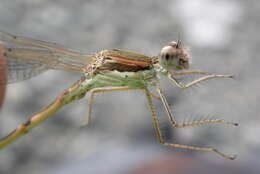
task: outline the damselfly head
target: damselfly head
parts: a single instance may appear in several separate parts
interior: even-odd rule
[[[162,67],[169,71],[175,71],[179,70],[188,69],[191,62],[191,58],[186,49],[182,47],[181,42],[179,39],[177,42],[173,41],[171,42],[167,45],[163,47],[160,53],[159,58],[159,62]]]

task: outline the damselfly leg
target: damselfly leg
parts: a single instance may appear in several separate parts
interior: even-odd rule
[[[198,84],[205,81],[210,79],[221,78],[234,78],[234,76],[232,75],[221,75],[213,74],[207,75],[198,79],[195,80],[185,85],[181,83],[174,77],[173,77],[171,73],[168,73],[168,77],[173,84],[182,89],[186,89]],[[195,72],[183,72],[182,76],[183,75],[187,75],[198,74]],[[180,75],[179,73],[178,75]]]
[[[211,120],[195,121],[186,123],[178,124],[174,115],[171,111],[171,109],[166,99],[166,98],[163,93],[162,89],[158,86],[157,87],[157,92],[158,92],[162,102],[166,111],[167,117],[168,115],[169,120],[173,126],[173,127],[180,128],[192,126],[199,125],[210,124],[215,123],[219,123],[229,125],[238,126],[238,123],[228,122],[224,121],[226,120],[218,119]]]
[[[227,155],[214,148],[208,147],[200,147],[185,145],[169,143],[165,142],[164,138],[163,137],[160,129],[159,122],[154,104],[153,104],[151,95],[150,94],[148,89],[144,89],[146,90],[146,95],[148,102],[149,108],[151,112],[152,116],[152,122],[155,129],[157,138],[159,142],[163,145],[177,148],[193,150],[200,151],[214,152],[218,154],[227,159],[233,160],[237,157],[235,156],[233,156]],[[167,111],[168,112],[169,106],[167,106],[168,109],[166,109]],[[174,119],[175,124],[176,126],[176,122]],[[162,101],[164,100],[162,97]]]
[[[144,89],[140,89],[127,87],[105,87],[101,88],[96,88],[90,91],[88,106],[88,113],[87,118],[83,125],[83,126],[85,125],[89,125],[91,122],[91,116],[93,108],[94,95],[97,93],[111,92],[116,91],[124,91],[135,90],[139,90],[143,92],[145,92],[145,90]],[[151,92],[150,91],[150,95],[155,98],[160,100],[161,99],[158,95]]]

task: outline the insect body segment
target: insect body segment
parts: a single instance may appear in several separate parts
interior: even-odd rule
[[[121,72],[136,72],[150,69],[153,64],[152,65],[152,60],[150,57],[137,53],[131,52],[124,50],[115,49],[113,50],[106,50],[96,54],[95,56],[95,60],[101,61],[98,59],[102,58],[102,63],[98,66],[96,67],[96,71],[111,71],[115,70]]]

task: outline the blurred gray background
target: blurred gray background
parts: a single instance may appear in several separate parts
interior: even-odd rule
[[[147,0],[118,1],[114,0],[100,1],[72,0],[0,0],[0,30],[15,34],[58,43],[88,53],[93,53],[106,49],[118,48],[130,50],[150,55],[157,55],[164,44],[181,36],[184,44],[189,47],[193,59],[192,68],[222,74],[236,74],[235,80],[225,79],[209,81],[190,90],[182,91],[171,85],[166,79],[162,77],[162,85],[174,112],[179,121],[198,120],[209,117],[219,118],[240,123],[239,127],[216,125],[177,129],[173,129],[168,123],[162,105],[159,101],[155,101],[165,136],[169,142],[201,146],[212,146],[230,154],[238,154],[238,159],[234,161],[228,161],[212,153],[174,149],[161,146],[156,139],[145,97],[142,93],[137,91],[105,93],[96,95],[94,106],[92,124],[84,128],[80,128],[86,118],[88,97],[65,107],[27,135],[0,152],[0,173],[24,174],[63,173],[89,173],[96,174],[133,173],[134,169],[150,161],[155,160],[164,156],[185,157],[177,167],[187,168],[190,163],[184,160],[188,158],[200,162],[196,164],[193,173],[204,173],[196,168],[203,164],[203,168],[212,172],[210,166],[204,163],[219,164],[214,170],[224,173],[232,173],[232,171],[221,169],[222,164],[237,168],[245,166],[243,171],[238,169],[235,173],[255,173],[259,173],[260,143],[260,116],[259,67],[260,63],[259,54],[260,39],[259,30],[259,20],[260,2],[256,0],[247,1],[239,0],[199,0],[195,1],[183,0],[167,0],[163,1]],[[49,103],[82,76],[80,74],[54,71],[49,71],[36,77],[20,83],[9,85],[6,100],[1,112],[0,135],[4,136]],[[174,161],[170,161],[168,166],[175,165]]]

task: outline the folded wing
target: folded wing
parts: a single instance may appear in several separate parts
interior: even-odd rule
[[[84,73],[84,67],[92,61],[92,57],[76,51],[68,49],[60,45],[53,43],[33,39],[24,37],[20,37],[16,36],[0,31],[0,44],[2,45],[1,49],[4,49],[4,57],[6,60],[7,72],[7,80],[4,82],[0,82],[1,83],[12,83],[28,79],[48,70],[48,69],[52,69],[68,71],[79,72]]]

